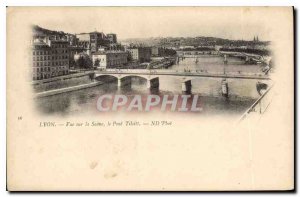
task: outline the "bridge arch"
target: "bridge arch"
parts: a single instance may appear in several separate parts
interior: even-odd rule
[[[122,75],[117,78],[121,79],[132,78],[137,78],[147,80],[149,79],[145,76],[137,75]]]
[[[114,75],[106,74],[102,74],[104,75],[96,75],[94,79],[97,81],[109,82],[113,81],[117,81],[118,79],[118,77]]]
[[[159,77],[155,77],[151,76],[152,77],[145,75],[126,75],[124,76],[120,76],[118,79],[118,86],[120,87],[124,86],[128,86],[132,84],[132,80],[135,78],[141,79],[145,81],[147,85],[147,88],[150,89],[155,88],[156,90],[159,86]]]
[[[116,81],[118,83],[118,87],[131,86],[132,82],[132,79],[136,78],[141,79],[146,82],[147,86],[147,88],[158,88],[159,86],[159,77],[157,76],[142,75],[130,74],[112,74],[106,73],[108,74],[96,74],[94,79],[97,81],[110,82]]]
[[[185,77],[181,79],[181,84],[182,92],[189,93],[191,93],[192,87],[192,79],[194,78],[187,78]]]

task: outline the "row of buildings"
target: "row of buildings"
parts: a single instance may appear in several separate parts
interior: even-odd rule
[[[93,31],[95,32],[85,33],[75,34],[74,44],[73,42],[72,45],[73,46],[77,46],[85,49],[88,53],[92,53],[96,52],[101,49],[110,50],[119,50],[121,49],[121,45],[117,43],[117,35],[112,33],[106,35],[102,32]]]
[[[110,68],[116,68],[125,67],[130,62],[142,63],[146,62],[150,62],[151,52],[151,48],[138,46],[132,47],[125,47],[117,42],[117,35],[113,33],[107,34],[95,31],[95,32],[76,34],[67,34],[63,32],[59,32],[48,30],[34,25],[33,30],[33,35],[31,44],[30,61],[32,65],[32,70],[31,74],[33,80],[37,80],[46,79],[63,75],[69,74],[70,69],[75,66],[76,60],[82,56],[89,57],[92,62],[93,66],[101,69]]]
[[[129,62],[138,64],[146,62],[150,62],[151,56],[151,48],[147,47],[135,47],[133,48],[125,48],[125,50],[121,50],[113,51],[115,50],[103,51],[98,51],[92,54],[92,58],[93,64],[96,67],[100,69],[113,68],[119,68],[126,67]]]
[[[68,47],[69,45],[68,41],[58,40],[51,40],[47,39],[46,41],[42,39],[35,39],[32,45],[32,49],[30,53],[30,58],[32,61],[32,79],[37,80],[46,79],[58,76],[65,75],[69,73],[69,51]]]
[[[124,51],[106,51],[108,52],[102,51],[97,51],[99,52],[95,52],[92,56],[92,61],[94,66],[101,69],[112,68],[117,68],[125,66],[128,62],[128,53]]]

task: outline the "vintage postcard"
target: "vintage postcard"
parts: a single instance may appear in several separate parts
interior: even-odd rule
[[[12,191],[235,191],[294,190],[294,7],[7,7],[7,190]]]

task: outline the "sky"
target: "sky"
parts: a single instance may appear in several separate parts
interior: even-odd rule
[[[231,39],[253,40],[253,36],[258,36],[260,40],[271,40],[272,27],[268,21],[272,21],[272,15],[284,11],[279,8],[267,9],[269,8],[230,7],[225,8],[215,7],[150,7],[146,8],[138,7],[72,7],[67,8],[52,7],[48,8],[32,8],[31,12],[33,15],[31,22],[45,28],[53,30],[64,31],[68,33],[76,33],[89,32],[97,30],[106,33],[117,33],[118,39],[133,38],[162,37],[184,37],[207,36],[217,37]]]

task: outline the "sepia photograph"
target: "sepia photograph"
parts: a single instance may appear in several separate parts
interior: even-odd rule
[[[95,7],[18,7],[10,6],[6,8],[7,64],[7,190],[12,191],[288,191],[294,188],[294,7]]]

